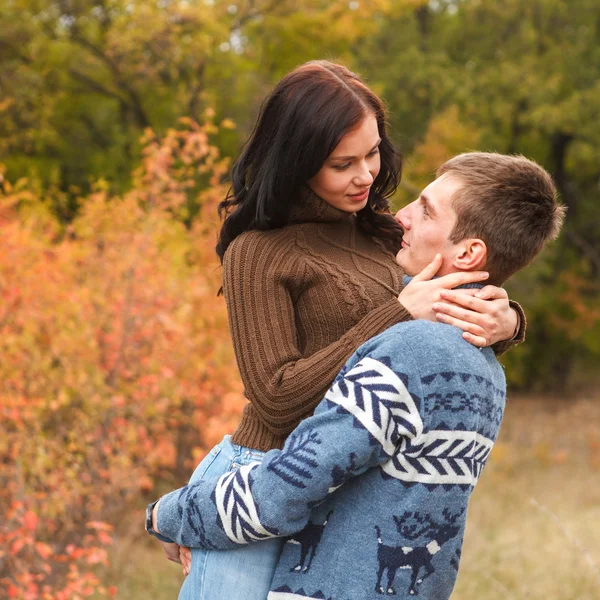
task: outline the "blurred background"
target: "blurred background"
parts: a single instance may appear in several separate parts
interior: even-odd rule
[[[185,483],[201,456],[235,426],[244,401],[230,343],[214,245],[219,223],[215,206],[226,195],[228,169],[250,131],[262,100],[278,79],[302,62],[317,58],[337,59],[359,73],[388,104],[392,137],[405,158],[403,182],[394,201],[396,209],[412,199],[444,160],[459,152],[476,149],[528,155],[552,171],[569,214],[562,235],[539,260],[507,285],[510,296],[522,304],[529,318],[527,342],[504,357],[510,395],[502,433],[472,503],[455,599],[600,599],[600,208],[600,0],[0,0],[0,539],[0,599],[175,598],[183,576],[142,529],[146,502]]]

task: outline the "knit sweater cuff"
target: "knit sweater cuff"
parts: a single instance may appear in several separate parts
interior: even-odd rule
[[[527,322],[526,316],[524,310],[517,302],[510,300],[509,303],[511,307],[518,313],[520,320],[519,330],[513,338],[509,340],[504,340],[496,343],[492,347],[496,355],[499,356],[524,341],[526,332]]]
[[[274,434],[267,428],[266,424],[261,421],[252,405],[248,405],[244,411],[240,423],[231,438],[231,442],[238,445],[265,452],[274,449],[282,449],[286,440],[287,436],[278,436]]]
[[[172,540],[176,540],[181,528],[181,521],[174,516],[179,514],[178,509],[178,494],[172,491],[161,498],[157,508],[156,519],[157,528],[160,534]]]

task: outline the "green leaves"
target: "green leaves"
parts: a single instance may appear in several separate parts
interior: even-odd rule
[[[392,136],[407,159],[398,204],[408,200],[429,179],[440,162],[456,152],[477,149],[524,154],[539,161],[553,173],[570,214],[555,253],[541,258],[558,277],[582,264],[595,286],[600,277],[600,230],[595,199],[600,172],[600,34],[598,0],[501,0],[497,2],[401,0],[277,0],[158,2],[80,0],[76,2],[15,0],[0,7],[0,159],[11,182],[27,176],[41,192],[36,194],[64,225],[75,217],[96,181],[102,180],[108,194],[122,194],[141,183],[131,177],[141,160],[142,135],[148,126],[160,137],[185,117],[201,122],[207,108],[215,111],[215,122],[230,118],[238,127],[213,131],[210,142],[226,157],[234,157],[251,129],[262,99],[280,77],[302,62],[316,58],[338,58],[357,71],[388,104]],[[213,183],[200,177],[187,189],[182,175],[179,183],[180,203],[172,214],[188,226],[201,217],[203,197],[214,195]],[[532,320],[527,345],[550,336],[550,321]],[[550,283],[533,278],[544,292],[549,313],[559,308]],[[518,300],[520,284],[528,275],[522,274],[513,285]]]

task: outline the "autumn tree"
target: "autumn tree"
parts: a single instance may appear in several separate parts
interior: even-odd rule
[[[141,163],[133,175],[134,186],[124,196],[110,196],[103,181],[96,182],[90,195],[82,199],[82,209],[67,229],[53,216],[28,182],[4,183],[4,194],[0,198],[0,353],[0,412],[3,421],[0,442],[0,596],[26,600],[43,599],[63,600],[112,591],[98,577],[97,567],[106,564],[114,526],[122,533],[141,533],[141,525],[121,520],[135,506],[141,512],[144,494],[159,495],[164,486],[174,487],[186,479],[200,457],[234,426],[244,403],[228,334],[224,301],[216,296],[221,280],[215,252],[216,224],[213,214],[225,191],[220,182],[227,164],[208,140],[217,127],[208,120],[201,125],[189,120],[160,137],[147,130]],[[188,228],[177,215],[187,210],[189,195],[196,196],[205,213]],[[197,181],[207,182],[197,190]]]

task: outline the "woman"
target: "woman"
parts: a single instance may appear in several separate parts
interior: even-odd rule
[[[389,212],[388,198],[394,193],[399,179],[398,158],[387,134],[383,104],[348,68],[326,61],[313,61],[298,68],[282,79],[264,103],[255,128],[232,173],[232,189],[219,208],[226,215],[216,248],[223,265],[223,285],[236,357],[248,400],[239,426],[232,436],[227,436],[200,464],[189,482],[215,477],[250,461],[261,460],[265,450],[282,447],[288,434],[315,409],[344,363],[362,343],[398,322],[413,318],[435,318],[431,309],[448,279],[412,283],[403,289],[402,274],[394,259],[403,233]],[[265,600],[282,543],[276,539],[230,552],[192,551],[191,570],[182,587],[180,599]],[[492,298],[487,315],[470,312],[467,339],[477,341],[481,335],[495,341],[512,337],[518,320],[501,289],[487,287]],[[500,326],[483,330],[477,323],[498,320]],[[481,281],[485,275],[473,273],[471,281]]]

